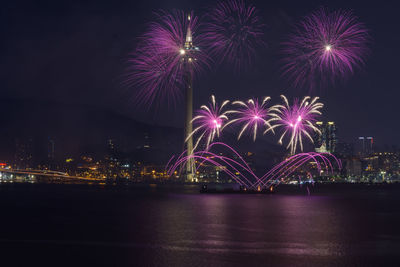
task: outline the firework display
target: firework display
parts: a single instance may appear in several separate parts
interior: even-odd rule
[[[298,148],[303,152],[303,140],[305,137],[313,143],[312,133],[321,134],[319,129],[313,125],[317,117],[322,114],[320,110],[323,106],[318,97],[312,98],[308,96],[299,101],[295,99],[293,105],[290,105],[288,99],[282,95],[283,105],[281,104],[266,107],[271,97],[265,97],[261,103],[256,99],[250,99],[246,102],[240,101],[236,101],[232,102],[232,108],[228,110],[223,109],[229,105],[229,100],[224,101],[220,107],[216,102],[213,94],[209,106],[203,105],[193,121],[197,126],[190,134],[188,138],[198,135],[196,143],[193,150],[195,150],[205,137],[205,147],[208,148],[209,144],[213,141],[215,136],[219,137],[222,130],[230,124],[235,131],[237,125],[242,125],[238,135],[238,140],[248,130],[255,141],[259,130],[265,128],[264,134],[270,132],[275,133],[275,128],[282,129],[282,133],[279,139],[278,143],[283,144],[284,139],[288,139],[287,149],[289,149],[291,154],[295,154]]]
[[[149,24],[147,32],[141,37],[137,48],[134,52],[129,60],[130,67],[129,68],[126,83],[138,88],[136,99],[140,104],[151,104],[155,101],[166,100],[173,103],[180,96],[185,82],[185,61],[190,61],[191,70],[194,75],[207,67],[209,58],[206,53],[197,47],[185,47],[185,45],[195,43],[201,47],[202,41],[201,36],[194,34],[198,30],[199,20],[193,13],[186,14],[182,11],[175,10],[171,12],[160,12],[156,14],[157,20]]]
[[[135,100],[143,104],[151,104],[155,102],[175,102],[181,95],[186,83],[185,74],[188,70],[184,64],[190,61],[190,74],[195,77],[204,69],[210,67],[212,61],[219,63],[226,62],[236,70],[241,70],[251,64],[256,55],[257,48],[263,47],[264,25],[261,21],[256,8],[242,0],[225,0],[219,2],[203,16],[202,23],[192,12],[188,13],[177,10],[169,12],[161,11],[156,14],[156,19],[148,25],[147,31],[142,36],[136,49],[129,60],[129,66],[126,77],[125,83],[138,89]],[[371,39],[368,30],[350,11],[342,10],[331,11],[325,8],[320,8],[304,18],[299,22],[283,44],[282,75],[295,87],[311,90],[323,87],[329,83],[345,79],[364,64],[369,53],[368,45]],[[188,50],[187,44],[191,44]]]
[[[220,62],[225,62],[234,66],[235,70],[241,70],[250,65],[256,54],[256,49],[264,47],[264,42],[262,38],[264,36],[263,25],[256,9],[253,5],[247,4],[242,0],[229,0],[219,2],[216,7],[209,12],[207,16],[207,21],[205,24],[205,32],[204,37],[208,44],[209,51],[218,58]]]
[[[294,31],[289,37],[287,41],[283,43],[283,76],[287,78],[296,87],[314,89],[318,86],[322,86],[329,82],[334,82],[338,79],[344,79],[356,69],[362,66],[365,62],[368,51],[368,44],[370,37],[367,29],[351,12],[342,10],[330,11],[324,8],[321,8],[306,17],[296,26]]]
[[[205,69],[211,67],[212,63],[226,63],[239,72],[252,64],[258,49],[264,46],[264,26],[256,8],[242,0],[221,0],[202,17],[202,23],[194,14],[176,10],[169,12],[163,11],[157,12],[155,21],[149,24],[146,33],[142,35],[138,45],[131,58],[126,83],[137,88],[136,102],[150,106],[155,102],[175,102],[185,89],[186,94],[185,127],[185,151],[176,160],[169,170],[173,170],[185,163],[187,180],[194,181],[198,162],[208,162],[220,167],[227,166],[232,168],[230,176],[237,177],[238,172],[242,178],[238,182],[247,186],[266,186],[268,181],[284,175],[312,159],[318,165],[318,159],[328,164],[327,155],[319,153],[296,153],[303,150],[305,139],[313,144],[314,134],[321,134],[320,130],[314,125],[324,106],[317,97],[308,96],[290,101],[282,95],[283,104],[269,105],[271,98],[240,100],[232,102],[226,100],[219,104],[213,94],[209,105],[202,105],[193,118],[193,79]],[[365,64],[369,50],[368,45],[371,39],[367,28],[349,11],[341,10],[331,11],[325,8],[320,8],[301,20],[283,44],[282,75],[294,87],[311,90],[322,88],[339,80],[344,80]],[[292,156],[288,162],[284,162],[261,178],[257,177],[238,153],[239,161],[210,152],[211,147],[223,143],[213,143],[228,125],[237,135],[238,140],[248,133],[255,142],[260,131],[274,133],[280,130],[278,143],[284,144]],[[248,176],[240,174],[244,170],[257,182],[249,182]]]
[[[274,132],[271,122],[273,119],[272,112],[276,110],[277,111],[275,107],[267,107],[267,103],[271,98],[266,96],[260,104],[257,99],[250,99],[246,102],[240,101],[235,101],[231,104],[238,106],[236,110],[229,111],[229,113],[235,114],[236,118],[229,121],[227,124],[241,124],[243,125],[238,135],[238,140],[242,136],[245,131],[249,130],[252,134],[254,142],[256,139],[258,130],[262,129],[262,127],[266,127],[265,133],[266,132],[270,131]]]
[[[194,16],[193,12],[188,13],[178,10],[168,11],[161,11],[155,14],[156,18],[153,22],[149,23],[147,30],[141,37],[137,47],[128,61],[129,65],[124,84],[137,88],[135,100],[140,104],[149,106],[155,102],[161,102],[165,101],[172,103],[179,99],[185,86],[185,75],[188,70],[184,65],[190,61],[190,74],[195,76],[203,70],[210,67],[211,55],[219,59],[219,64],[223,61],[233,65],[237,70],[249,65],[251,61],[255,56],[256,47],[262,46],[263,26],[254,6],[245,4],[243,0],[231,0],[218,3],[208,14],[204,19],[208,21],[201,24],[198,17]]]
[[[318,97],[312,98],[308,96],[303,98],[300,102],[295,100],[293,105],[290,105],[288,99],[284,95],[280,95],[284,103],[283,105],[277,105],[276,108],[277,112],[273,114],[274,128],[276,127],[283,128],[283,132],[279,140],[280,145],[283,143],[283,139],[287,136],[289,140],[287,148],[289,148],[292,155],[294,155],[299,145],[302,152],[303,148],[303,141],[305,135],[313,144],[313,139],[310,133],[315,132],[321,134],[319,129],[312,124],[315,122],[317,116],[321,114],[320,110],[324,105],[318,101]]]
[[[195,129],[187,136],[186,141],[190,139],[190,138],[198,132],[199,136],[193,148],[195,150],[203,138],[206,140],[205,147],[208,148],[209,144],[213,141],[215,137],[219,137],[220,133],[223,129],[225,125],[224,124],[228,121],[228,117],[229,111],[224,111],[224,109],[230,101],[228,100],[223,101],[221,105],[217,103],[214,95],[212,95],[210,99],[211,99],[209,106],[205,105],[201,106],[200,110],[197,111],[197,115],[193,118],[192,122],[194,125]]]

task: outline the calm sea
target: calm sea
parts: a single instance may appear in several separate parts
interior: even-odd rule
[[[0,186],[0,266],[219,266],[400,266],[400,186],[368,186],[342,185],[313,187],[309,196],[305,188],[293,187],[283,187],[274,195],[200,194],[197,186],[163,186],[107,187],[78,185],[42,185],[8,184]]]

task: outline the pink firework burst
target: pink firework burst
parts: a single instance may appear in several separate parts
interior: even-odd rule
[[[136,100],[140,104],[150,104],[157,100],[159,101],[167,99],[168,102],[173,102],[181,95],[181,91],[185,82],[185,72],[189,70],[185,66],[186,58],[190,63],[191,67],[190,70],[194,74],[199,73],[203,68],[208,66],[209,57],[200,49],[203,39],[197,34],[199,21],[192,13],[186,14],[183,11],[175,10],[171,12],[162,11],[156,14],[156,21],[149,24],[147,32],[142,36],[136,50],[132,53],[132,57],[128,60],[129,66],[126,77],[126,84],[137,88]],[[185,44],[189,42],[193,45],[194,49],[186,49]]]
[[[296,152],[298,144],[302,152],[303,148],[303,136],[307,137],[313,144],[313,139],[310,134],[312,132],[320,133],[319,129],[314,126],[314,122],[316,121],[316,117],[321,114],[320,110],[324,105],[318,101],[318,97],[312,98],[308,96],[303,98],[301,102],[295,101],[292,107],[285,96],[281,95],[285,105],[276,105],[276,111],[273,115],[276,123],[272,128],[279,127],[283,128],[283,132],[278,142],[282,144],[284,138],[288,135],[289,139],[287,147],[293,156]]]
[[[289,36],[289,40],[283,43],[283,53],[285,56],[283,59],[283,76],[287,77],[296,88],[307,87],[311,90],[318,86],[322,86],[329,82],[333,83],[338,79],[344,80],[358,68],[365,64],[366,57],[369,51],[368,44],[370,40],[370,36],[366,27],[349,11],[338,10],[331,12],[324,8],[320,8],[303,19],[295,28],[294,33]]]
[[[264,25],[261,21],[256,8],[252,5],[246,5],[243,0],[227,0],[225,1],[220,1],[214,9],[210,11],[207,17],[208,21],[205,25],[205,32],[204,37],[207,42],[210,52],[220,60],[234,66],[235,70],[240,70],[250,65],[252,61],[255,57],[256,49],[265,45],[261,38],[264,36]]]
[[[238,140],[246,130],[252,132],[254,142],[256,139],[258,130],[264,127],[268,128],[264,131],[266,132],[270,131],[274,132],[273,128],[270,123],[274,119],[271,112],[275,111],[275,107],[267,107],[267,103],[271,98],[266,96],[260,104],[258,99],[250,99],[246,102],[240,101],[235,101],[231,104],[238,106],[237,110],[227,111],[230,113],[236,114],[237,118],[232,120],[227,124],[234,124],[238,123],[243,125],[240,132],[239,131]]]
[[[208,106],[202,105],[200,110],[197,111],[197,115],[191,120],[195,127],[195,129],[187,136],[186,141],[192,136],[199,134],[199,135],[195,144],[193,150],[195,150],[199,144],[201,140],[206,139],[206,150],[211,143],[217,135],[218,138],[225,125],[228,120],[227,114],[230,112],[223,110],[230,101],[228,100],[223,101],[221,105],[218,105],[214,95],[211,96],[211,102]]]

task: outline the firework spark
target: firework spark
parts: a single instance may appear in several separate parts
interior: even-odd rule
[[[256,48],[264,46],[262,39],[264,34],[263,30],[264,26],[257,14],[256,8],[252,5],[246,5],[243,0],[226,0],[218,3],[215,9],[211,10],[207,16],[208,20],[206,24],[204,37],[208,44],[209,49],[213,55],[220,59],[220,62],[225,62],[234,66],[235,70],[240,70],[248,66],[255,57]]]
[[[285,96],[281,95],[285,105],[276,105],[276,112],[273,114],[275,123],[273,127],[283,127],[283,132],[279,140],[281,145],[286,134],[290,136],[287,148],[289,148],[292,155],[296,153],[297,147],[299,144],[301,152],[303,149],[303,136],[306,136],[313,144],[313,139],[310,134],[310,132],[316,132],[321,135],[320,130],[313,125],[317,116],[322,114],[319,110],[323,107],[323,103],[317,102],[319,98],[315,96],[312,100],[309,96],[303,98],[300,104],[297,100],[291,107]]]
[[[198,46],[202,46],[202,38],[196,33],[198,28],[199,22],[198,18],[191,13],[187,16],[183,11],[175,10],[171,12],[162,11],[156,14],[156,21],[149,24],[148,30],[141,38],[138,46],[128,61],[129,65],[127,75],[126,84],[138,88],[136,99],[139,104],[150,104],[157,100],[159,101],[167,99],[170,102],[174,102],[181,94],[181,90],[184,88],[186,68],[184,66],[186,60],[190,62],[194,74],[196,74],[204,68],[208,66],[208,61],[209,57],[203,51],[197,47],[193,49],[187,49],[185,45],[188,41]]]
[[[224,125],[228,120],[227,113],[228,115],[229,111],[223,111],[225,106],[231,101],[227,100],[223,101],[220,107],[217,103],[214,94],[211,97],[211,101],[210,106],[202,105],[196,116],[192,119],[192,123],[195,125],[195,129],[190,133],[186,139],[186,142],[191,137],[198,133],[200,134],[194,146],[193,150],[195,150],[203,138],[206,138],[206,150],[210,143],[214,140],[215,136],[219,137],[220,133],[223,129],[225,125]]]
[[[361,23],[357,19],[351,12],[347,11],[339,10],[331,12],[323,8],[321,8],[303,19],[295,28],[294,33],[289,36],[289,40],[283,43],[283,53],[285,56],[283,59],[283,76],[287,77],[296,88],[308,86],[311,90],[318,86],[322,86],[329,82],[333,83],[338,79],[343,80],[364,64],[369,50],[368,45],[370,38],[367,28]]]
[[[238,106],[238,110],[227,111],[230,113],[236,114],[238,117],[230,121],[225,125],[238,123],[243,124],[240,133],[239,131],[238,140],[242,136],[245,131],[248,130],[252,132],[254,142],[256,139],[258,130],[263,126],[266,126],[267,128],[266,132],[270,131],[274,132],[273,128],[270,123],[274,119],[271,112],[275,110],[275,107],[267,108],[267,103],[271,98],[266,96],[260,104],[257,99],[250,99],[246,102],[240,101],[235,101],[231,104]]]

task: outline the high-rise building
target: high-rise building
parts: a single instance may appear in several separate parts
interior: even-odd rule
[[[54,161],[55,157],[55,143],[54,139],[49,138],[48,143],[48,148],[47,152],[48,160],[53,161]]]
[[[373,137],[366,137],[366,141],[367,139],[365,150],[366,148],[366,154],[368,154],[368,155],[373,153],[374,152],[373,149]]]
[[[315,146],[315,150],[318,152],[329,152],[333,153],[336,152],[337,138],[337,129],[335,123],[331,121],[326,122],[318,121],[317,123],[316,121],[316,126],[319,130],[321,134],[317,133],[316,132],[314,140]]]
[[[116,143],[116,139],[110,138],[108,139],[107,140],[107,157],[111,160],[116,160],[118,157],[118,147]]]
[[[357,147],[357,153],[360,155],[364,156],[369,155],[373,153],[373,146],[374,140],[373,142],[373,137],[360,137],[358,138]]]
[[[317,127],[320,132],[320,134],[317,132],[315,132],[314,140],[314,144],[317,152],[319,150],[324,146],[325,142],[325,131],[324,124],[322,121],[318,121],[315,126]]]
[[[15,139],[15,146],[16,144],[15,151],[15,166],[17,169],[21,169],[32,168],[33,166],[33,139],[31,138],[24,139],[22,138],[19,138]]]
[[[48,169],[54,170],[58,168],[57,167],[55,163],[55,140],[51,138],[49,138],[47,144],[47,165]]]
[[[342,157],[350,157],[354,155],[354,145],[351,143],[342,142],[338,142],[336,146],[336,153]]]
[[[336,126],[334,122],[328,122],[327,125],[327,150],[330,152],[336,152],[337,140],[337,130]]]
[[[361,176],[362,172],[362,161],[361,163],[360,159],[354,158],[350,158],[352,159],[347,159],[344,163],[347,177],[348,176]]]
[[[365,137],[358,137],[358,140],[356,144],[357,153],[360,155],[364,155],[365,153]]]

